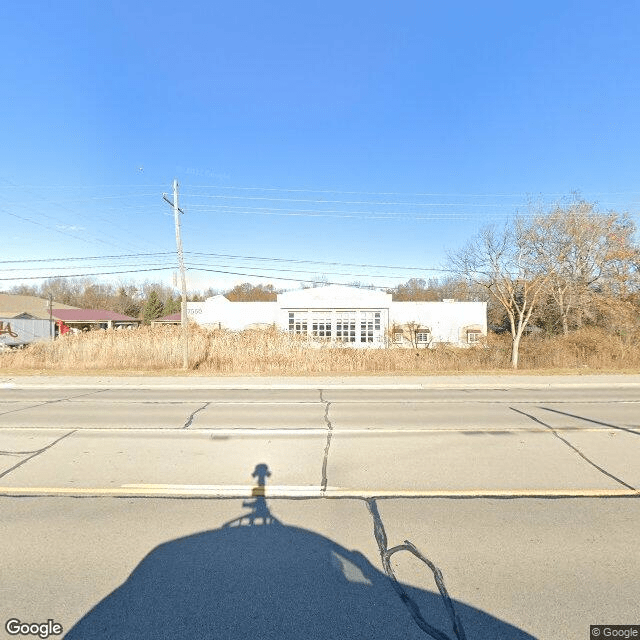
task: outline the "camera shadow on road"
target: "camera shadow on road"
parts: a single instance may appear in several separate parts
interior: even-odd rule
[[[402,598],[387,575],[374,567],[359,551],[346,549],[328,538],[308,530],[287,525],[273,516],[266,501],[266,479],[271,475],[267,465],[261,462],[253,472],[256,482],[251,499],[242,503],[249,511],[219,528],[170,541],[155,548],[143,559],[124,583],[101,601],[73,626],[65,636],[67,640],[94,639],[195,639],[200,638],[234,640],[246,639],[311,640],[330,639],[405,640],[431,638],[438,640],[535,640],[533,636],[482,611],[454,600],[445,603],[440,593],[401,584]],[[414,619],[416,614],[426,621],[431,634],[419,628]],[[458,625],[455,629],[449,605],[453,605]]]

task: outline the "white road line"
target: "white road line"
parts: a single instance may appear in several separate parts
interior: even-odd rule
[[[327,427],[291,428],[272,428],[258,427],[190,428],[184,430],[182,426],[142,428],[138,427],[32,427],[0,427],[0,434],[20,432],[38,433],[61,432],[72,428],[76,429],[76,436],[86,433],[130,433],[139,436],[145,433],[164,434],[168,436],[194,438],[198,436],[225,437],[266,436],[305,436],[326,435]],[[466,433],[485,433],[490,434],[513,433],[550,433],[549,429],[542,427],[522,427],[488,428],[476,426],[458,427],[444,427],[432,426],[428,428],[411,428],[342,427],[334,425],[333,433],[341,435],[428,435]],[[603,427],[553,427],[556,431],[565,433],[618,432],[621,428],[601,426]],[[637,427],[625,427],[625,429],[633,430]]]
[[[314,436],[327,434],[327,427],[294,427],[288,428],[244,427],[199,428],[167,427],[68,427],[0,427],[0,437],[3,433],[30,432],[45,433],[66,431],[71,428],[77,429],[75,435],[99,433],[129,433],[139,436],[145,433],[164,434],[168,436],[192,438],[206,436],[224,438],[228,437],[287,436]],[[371,427],[342,427],[334,425],[333,431],[334,435],[428,435],[466,433],[487,433],[491,434],[508,433],[551,433],[546,427],[482,427],[478,426],[458,427],[444,427],[432,426],[428,428],[410,427],[383,428]],[[553,427],[556,431],[564,433],[588,433],[619,432],[621,427]],[[632,431],[638,427],[623,427]]]

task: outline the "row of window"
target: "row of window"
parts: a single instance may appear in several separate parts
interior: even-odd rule
[[[422,330],[424,331],[417,331],[415,335],[416,344],[421,345],[425,345],[431,343],[431,332]],[[479,342],[482,334],[480,330],[469,330],[466,332],[467,344],[475,344]],[[402,344],[405,339],[405,334],[402,332],[394,332],[393,337],[393,342],[397,344]]]
[[[290,333],[312,337],[319,340],[326,341],[371,343],[383,341],[381,311],[358,311],[353,310],[341,311],[291,311],[288,315],[289,319],[288,328]],[[429,345],[432,341],[432,335],[428,328],[415,331],[415,344],[420,345]],[[466,332],[466,340],[468,344],[475,344],[480,340],[482,333],[478,330],[473,329]],[[405,343],[405,334],[399,331],[393,333],[393,342],[397,344]]]
[[[381,325],[381,311],[360,311],[358,319],[356,311],[326,311],[308,312],[289,312],[289,332],[300,335],[309,335],[309,324],[311,337],[323,340],[335,340],[339,342],[373,342],[382,340]]]
[[[415,335],[417,344],[428,344],[431,340],[431,335],[429,331],[418,331]],[[404,342],[405,336],[403,332],[394,332],[393,337],[393,342],[397,344],[401,344]]]

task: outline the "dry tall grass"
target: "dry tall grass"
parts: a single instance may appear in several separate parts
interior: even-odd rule
[[[233,332],[221,330],[210,331],[193,324],[190,330],[190,367],[200,372],[215,374],[279,374],[284,375],[374,373],[401,374],[458,373],[503,370],[510,370],[510,341],[508,336],[490,336],[484,346],[466,349],[450,347],[417,350],[391,347],[386,349],[360,349],[314,344],[274,329]],[[97,331],[74,336],[68,335],[51,342],[37,343],[25,348],[0,354],[0,368],[7,370],[82,371],[127,371],[131,372],[180,370],[182,363],[182,345],[180,327],[145,327],[130,331]],[[521,347],[521,370],[562,369],[621,370],[640,368],[640,341],[637,336],[624,339],[597,329],[584,329],[568,336],[550,338],[526,337]]]

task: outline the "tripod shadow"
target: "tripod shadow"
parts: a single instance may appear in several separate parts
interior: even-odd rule
[[[65,636],[68,640],[214,639],[235,640],[275,639],[280,640],[360,639],[373,640],[536,640],[532,636],[478,609],[452,601],[467,635],[456,636],[439,593],[402,585],[406,593],[435,628],[443,630],[439,635],[428,635],[417,626],[386,575],[377,569],[357,550],[349,550],[314,532],[284,524],[271,514],[266,498],[266,479],[271,475],[266,464],[258,464],[253,472],[256,482],[251,499],[242,504],[251,511],[225,523],[222,527],[170,541],[155,548],[141,561],[125,582],[93,607]]]
[[[252,490],[252,495],[255,499],[251,501],[244,501],[241,505],[245,508],[250,508],[251,512],[232,521],[223,526],[243,525],[246,521],[247,524],[252,526],[257,524],[261,520],[263,524],[268,524],[279,523],[271,514],[268,508],[265,497],[266,493],[266,478],[272,476],[266,464],[261,463],[256,466],[252,475],[257,481],[257,485]]]

